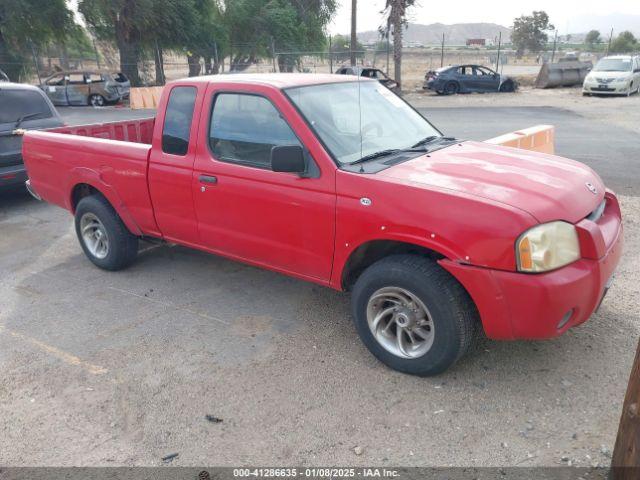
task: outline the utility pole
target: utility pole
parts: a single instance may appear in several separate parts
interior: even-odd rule
[[[39,67],[38,62],[36,51],[33,43],[29,38],[29,41],[32,53],[34,63],[36,71],[38,78],[39,84],[41,84],[42,80]]]
[[[357,27],[357,0],[352,0],[351,5],[351,30],[350,53],[350,61],[352,66],[356,66],[357,35],[356,31]]]
[[[441,65],[439,66],[443,67],[444,65],[444,53],[445,39],[445,35],[444,31],[442,35],[441,52]]]
[[[498,44],[498,46],[496,62],[496,72],[500,71],[499,70],[499,65],[501,49],[501,30],[499,33]]]
[[[387,25],[386,38],[386,74],[389,75],[390,57],[390,27],[388,23]]]
[[[330,34],[328,38],[329,44],[329,59],[330,73],[333,74],[333,61],[332,42],[332,37]]]
[[[96,44],[95,38],[92,38],[92,41],[94,49],[95,57],[96,57],[97,69],[100,70],[101,68],[100,63],[100,59],[98,50]]]
[[[606,53],[606,56],[608,56],[610,51],[614,29],[612,27],[609,40]]]
[[[555,33],[554,38],[552,55],[550,64],[551,63],[555,62],[554,61],[556,50],[557,43],[557,39],[558,33],[556,29]]]

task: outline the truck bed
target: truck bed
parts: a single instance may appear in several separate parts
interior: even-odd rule
[[[42,199],[74,212],[76,196],[79,187],[86,184],[102,193],[119,212],[123,221],[131,231],[140,234],[157,234],[158,230],[155,221],[147,183],[148,159],[152,141],[154,118],[58,128],[45,131],[28,131],[24,133],[23,158],[32,187]]]

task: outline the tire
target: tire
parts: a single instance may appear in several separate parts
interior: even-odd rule
[[[130,233],[116,212],[106,199],[100,195],[91,195],[81,199],[77,206],[75,216],[75,227],[79,242],[85,254],[91,262],[101,269],[112,271],[121,270],[131,265],[136,258],[138,250],[138,238]]]
[[[499,91],[505,93],[510,93],[515,92],[515,86],[513,82],[512,81],[508,81],[506,82],[500,86]]]
[[[414,255],[393,255],[376,262],[365,270],[355,284],[352,296],[352,312],[356,328],[362,341],[376,358],[391,368],[409,374],[421,376],[431,376],[444,372],[461,358],[471,346],[480,322],[476,307],[466,291],[451,275],[430,259]],[[393,345],[400,324],[409,322],[408,328],[414,327],[411,336],[407,333],[399,333],[406,348],[406,355]],[[393,289],[399,289],[403,291],[397,298],[409,298],[417,309],[411,310],[388,298],[396,293]],[[369,321],[385,313],[388,320],[380,320],[377,336]],[[421,321],[416,318],[428,318],[430,322]],[[426,316],[422,317],[422,307],[427,311]],[[398,311],[389,313],[393,307]],[[422,328],[422,335],[416,332]]]
[[[106,101],[104,97],[101,95],[97,94],[93,94],[89,96],[88,101],[88,105],[96,107],[101,107],[106,105]]]
[[[456,82],[451,81],[447,83],[444,88],[444,94],[449,95],[451,95],[459,93],[460,89],[460,85]]]

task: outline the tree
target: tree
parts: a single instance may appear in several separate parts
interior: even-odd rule
[[[334,59],[338,62],[344,63],[348,61],[351,62],[351,56],[352,48],[350,44],[350,39],[345,36],[340,35],[336,35],[332,38],[331,47],[331,53]],[[362,58],[364,55],[364,47],[361,42],[357,42],[353,51],[356,53],[356,58]],[[356,61],[352,64],[355,65]]]
[[[543,11],[535,11],[530,15],[524,15],[515,19],[512,29],[511,40],[516,49],[517,56],[521,56],[525,51],[540,52],[544,47],[548,40],[548,36],[545,32],[552,30],[555,28],[549,21],[547,13]]]
[[[142,48],[142,35],[144,31],[148,31],[149,27],[153,22],[154,0],[80,0],[78,8],[95,35],[100,39],[114,41],[118,48],[120,60],[120,70],[130,79],[132,86],[139,86],[141,81],[138,69],[138,64],[141,58]]]
[[[75,24],[72,12],[68,9],[64,0],[0,0],[0,68],[5,71],[12,80],[18,80],[28,72],[26,65],[31,65],[33,54],[32,49],[44,47],[50,42],[55,41],[62,43],[72,34],[76,34],[79,27]]]
[[[277,52],[278,67],[280,71],[291,71],[299,65],[299,61],[304,52],[315,51],[325,51],[327,38],[326,28],[336,10],[336,0],[226,0],[224,12],[225,22],[228,28],[230,49],[232,50],[231,61],[233,70],[241,70],[256,62],[258,58],[275,57]]]
[[[629,53],[634,51],[638,49],[639,47],[637,40],[633,34],[629,31],[624,31],[617,36],[611,43],[610,52],[613,53]]]
[[[590,46],[592,47],[596,45],[597,44],[601,43],[601,35],[599,31],[597,30],[592,30],[587,33],[587,34],[585,38],[585,43]]]
[[[385,10],[383,12],[387,19],[387,24],[386,35],[389,35],[392,29],[393,35],[393,47],[394,69],[394,76],[399,88],[401,88],[401,83],[402,45],[403,30],[407,25],[406,15],[407,9],[415,4],[415,0],[386,0]]]

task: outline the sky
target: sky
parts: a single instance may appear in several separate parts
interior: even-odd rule
[[[610,23],[620,24],[621,28],[640,31],[640,1],[636,0],[608,0],[601,2],[582,0],[536,0],[532,1],[504,0],[458,0],[454,2],[426,0],[417,0],[417,5],[410,9],[408,16],[409,21],[422,24],[439,23],[449,24],[456,23],[473,23],[478,22],[497,23],[508,27],[512,25],[513,19],[523,14],[529,14],[534,10],[545,10],[560,34],[571,33],[580,33],[589,29],[592,23],[595,28],[602,29]],[[382,21],[380,11],[384,8],[385,0],[358,0],[357,31],[377,30]],[[348,33],[350,29],[351,0],[337,0],[340,4],[334,20],[329,29],[331,34]],[[632,26],[627,26],[629,17],[634,15],[639,16],[633,19]],[[613,14],[609,22],[601,18]]]

